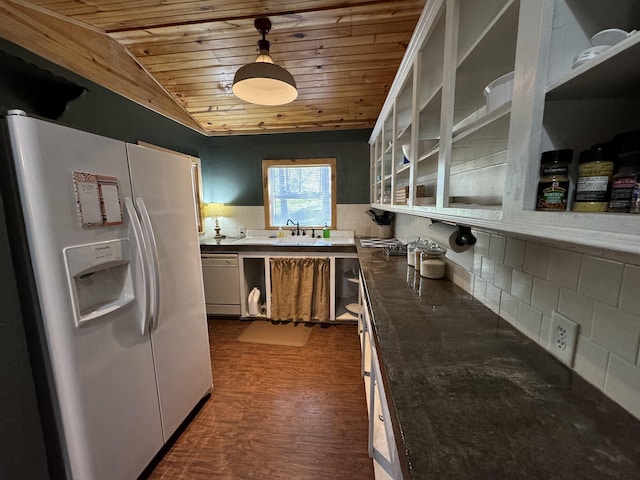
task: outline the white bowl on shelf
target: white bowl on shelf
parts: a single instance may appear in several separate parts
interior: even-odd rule
[[[625,39],[629,36],[629,32],[620,29],[614,28],[602,30],[591,37],[591,42],[592,46],[612,46],[620,42]]]
[[[487,109],[487,113],[492,111],[498,108],[512,99],[514,78],[514,72],[509,72],[493,81],[484,88],[484,93]]]
[[[411,145],[409,144],[403,144],[402,147],[403,154],[405,159],[405,161],[403,161],[403,164],[411,162],[413,159],[411,155]]]
[[[418,155],[422,155],[427,152],[431,150],[438,145],[440,139],[427,139],[423,140],[418,140]],[[414,160],[412,153],[410,144],[403,144],[402,149],[404,156],[407,161],[403,163],[408,163]]]

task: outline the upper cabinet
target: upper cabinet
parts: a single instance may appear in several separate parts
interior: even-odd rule
[[[542,0],[535,2],[511,0],[434,0],[427,3],[371,137],[371,204],[375,207],[474,226],[640,254],[635,237],[640,234],[640,215],[621,213],[571,212],[580,152],[624,132],[640,129],[640,34],[640,4],[635,0],[617,0],[615,9],[600,0]],[[541,152],[568,148],[574,151],[570,172],[569,208],[564,212],[535,211]],[[578,62],[580,54],[596,44],[616,41],[593,58]],[[591,39],[596,33],[611,29],[629,32],[627,36],[611,30],[596,42]]]

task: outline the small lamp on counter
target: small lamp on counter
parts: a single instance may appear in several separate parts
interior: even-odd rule
[[[221,235],[220,232],[219,218],[223,213],[224,203],[207,203],[205,209],[205,217],[215,217],[215,225],[214,229],[216,233],[214,237],[216,239],[220,239],[225,238],[225,235]]]

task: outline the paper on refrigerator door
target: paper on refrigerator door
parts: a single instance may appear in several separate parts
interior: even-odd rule
[[[118,182],[117,177],[79,172],[74,172],[73,175],[78,214],[81,224],[85,228],[104,226],[123,224],[123,219],[119,193]]]

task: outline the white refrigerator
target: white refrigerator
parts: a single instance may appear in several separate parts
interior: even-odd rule
[[[65,477],[81,480],[136,479],[193,409],[210,391],[212,380],[199,247],[192,190],[191,163],[188,158],[114,140],[27,116],[23,111],[10,111],[3,119],[5,145],[1,171],[3,200],[11,232],[10,244],[25,320],[40,330],[40,338],[29,345],[39,344],[40,352],[29,352],[42,357],[48,379],[52,417]]]

